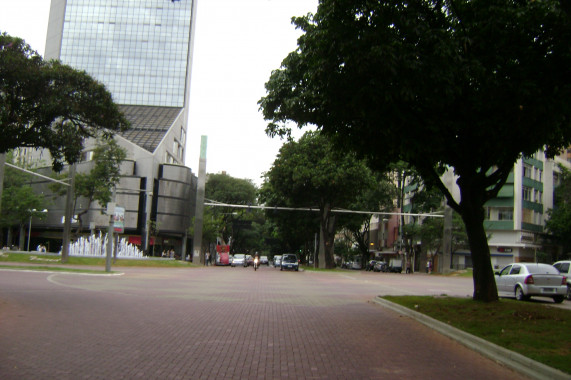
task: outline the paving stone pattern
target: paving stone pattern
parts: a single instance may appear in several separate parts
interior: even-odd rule
[[[251,268],[208,267],[196,269],[140,269],[124,268],[123,276],[94,276],[6,271],[0,271],[0,379],[372,379],[522,379],[520,375],[495,363],[418,323],[371,302],[371,294],[363,289],[375,289],[375,282],[382,286],[382,274],[363,281],[342,275],[314,272],[281,272],[271,267],[263,267],[256,271]]]

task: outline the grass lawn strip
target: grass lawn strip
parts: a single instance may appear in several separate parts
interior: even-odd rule
[[[61,256],[53,254],[35,254],[6,252],[0,253],[0,263],[5,262],[14,262],[36,264],[42,263],[62,266],[71,265],[105,266],[106,262],[106,257],[83,257],[69,256],[67,263],[61,263]],[[169,259],[118,259],[111,265],[126,267],[167,267],[180,268],[197,267],[194,264],[184,261]]]
[[[567,373],[571,375],[571,325],[571,311],[549,306],[545,304],[535,304],[531,302],[520,302],[508,299],[502,299],[498,302],[490,303],[477,302],[469,298],[439,297],[422,296],[384,296],[383,298],[429,316],[444,323],[534,360]]]
[[[115,275],[120,274],[120,272],[108,272],[100,270],[79,269],[75,268],[70,268],[54,266],[41,266],[19,265],[0,265],[0,269],[11,270],[19,270],[51,272],[71,273],[86,274],[96,274],[98,275],[103,274],[110,275],[108,274]]]

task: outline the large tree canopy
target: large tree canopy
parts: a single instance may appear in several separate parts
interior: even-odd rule
[[[267,96],[259,101],[266,120],[270,121],[267,131],[270,135],[284,133],[288,119],[301,125],[313,124],[335,139],[338,145],[358,152],[377,168],[400,158],[413,165],[426,182],[438,186],[447,198],[448,204],[461,215],[467,228],[474,265],[474,298],[487,301],[497,300],[497,295],[483,221],[483,204],[495,197],[521,154],[530,155],[546,147],[550,155],[571,142],[571,48],[571,18],[565,0],[379,0],[321,0],[316,14],[294,19],[294,23],[306,33],[298,39],[298,49],[284,60],[280,69],[273,72],[266,86]],[[457,202],[440,179],[441,171],[450,166],[457,176],[461,199]]]
[[[0,141],[0,154],[18,147],[48,148],[53,160],[53,166],[56,171],[62,170],[64,160],[71,164],[77,161],[83,148],[83,138],[101,135],[108,137],[113,133],[126,130],[129,124],[119,110],[106,88],[83,71],[76,70],[57,61],[45,61],[21,39],[12,37],[4,33],[0,35],[0,132],[3,137]]]

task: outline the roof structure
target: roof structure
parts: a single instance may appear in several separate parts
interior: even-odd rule
[[[173,123],[183,110],[183,108],[173,107],[145,106],[119,105],[120,109],[131,124],[131,129],[120,134],[125,138],[146,150],[153,153]]]

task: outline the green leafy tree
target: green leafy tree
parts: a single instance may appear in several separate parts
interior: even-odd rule
[[[31,217],[40,218],[44,218],[46,213],[35,211],[45,209],[47,202],[42,194],[36,194],[31,185],[30,175],[13,168],[7,167],[5,171],[5,186],[2,195],[2,212],[0,215],[0,225],[8,228],[7,244],[12,245],[12,226],[19,225],[19,249],[24,251],[25,231],[25,227],[28,223]],[[7,161],[16,165],[23,165],[21,163],[16,162],[12,154],[8,154]]]
[[[554,208],[548,211],[549,218],[546,224],[546,228],[549,238],[562,247],[563,251],[563,257],[571,257],[571,171],[560,165],[561,174],[560,184],[555,188],[554,195]]]
[[[388,173],[393,182],[396,186],[396,206],[399,212],[404,212],[404,206],[406,190],[411,184],[415,186],[417,190],[422,187],[422,180],[415,169],[408,163],[401,160],[395,162],[391,162],[387,164]],[[405,219],[404,215],[399,215],[399,241],[397,241],[397,246],[396,250],[405,250],[410,253],[410,248],[405,246],[408,239],[405,239],[404,230],[406,227]],[[413,218],[413,224],[415,221]]]
[[[315,235],[319,229],[319,216],[316,212],[290,211],[269,209],[265,211],[266,221],[266,240],[271,250],[271,254],[280,254],[298,252],[301,248],[305,254],[313,253],[314,249],[313,244],[315,240]],[[292,207],[290,200],[286,197],[278,190],[273,190],[273,183],[265,180],[261,187],[259,195],[259,201],[267,206],[273,206]]]
[[[205,208],[204,210],[202,232],[202,251],[209,251],[212,255],[215,251],[215,247],[219,233],[222,229],[221,226],[223,222],[222,215],[215,212],[214,208]],[[188,230],[190,236],[194,236],[195,217],[193,217],[192,221]]]
[[[256,201],[257,189],[251,180],[234,178],[226,174],[208,174],[205,190],[205,198],[211,201],[229,204],[248,206],[256,206]],[[231,242],[231,252],[238,252],[234,249],[244,249],[241,244],[242,239],[241,232],[243,232],[246,224],[251,224],[251,214],[253,211],[246,208],[213,207],[213,214],[215,218],[220,218],[221,221],[219,225],[220,230],[219,234],[225,242]]]
[[[335,267],[333,252],[335,232],[338,226],[331,210],[336,207],[347,208],[355,199],[357,195],[374,186],[373,177],[365,164],[355,158],[352,154],[342,153],[335,150],[329,140],[321,134],[316,132],[306,132],[297,142],[289,141],[282,146],[276,159],[271,168],[265,175],[264,181],[269,183],[263,190],[271,189],[273,194],[260,197],[269,206],[296,207],[312,207],[319,210],[320,248],[319,267],[330,268]]]
[[[57,61],[46,61],[21,39],[2,33],[0,37],[0,98],[2,106],[0,110],[0,130],[3,136],[0,142],[0,154],[18,147],[45,148],[50,151],[55,171],[61,171],[64,162],[73,163],[78,162],[82,150],[84,138],[102,135],[109,137],[115,132],[124,131],[130,126],[121,113],[106,88],[83,71],[79,71]]]
[[[426,218],[421,223],[415,235],[417,237],[422,241],[422,246],[426,253],[432,256],[442,252],[444,222],[443,218]],[[464,224],[459,214],[454,212],[452,222],[452,243],[451,250],[453,252],[459,249],[468,247],[468,238]]]
[[[484,202],[496,197],[518,158],[545,148],[549,157],[571,143],[571,49],[571,17],[568,2],[561,0],[523,1],[509,0],[391,0],[371,1],[322,0],[316,13],[294,19],[294,24],[305,33],[298,39],[298,49],[285,58],[280,69],[273,72],[266,86],[267,95],[259,101],[264,117],[270,121],[266,132],[271,135],[287,133],[287,121],[295,121],[300,127],[312,123],[334,139],[337,145],[366,157],[374,168],[384,167],[387,162],[402,160],[414,166],[424,180],[442,191],[451,207],[460,214],[466,226],[474,268],[474,300],[493,301],[498,299],[484,223]],[[441,179],[442,172],[451,167],[456,175],[461,198],[457,202]]]
[[[411,213],[431,213],[439,211],[443,213],[443,196],[440,190],[434,187],[430,188],[426,186],[420,177],[415,178],[414,188],[411,192],[411,196],[409,200],[411,208],[410,209]],[[415,255],[415,259],[418,260],[418,268],[425,268],[428,260],[428,254],[434,255],[438,253],[438,250],[430,252],[430,243],[428,246],[429,250],[423,249],[424,241],[420,248],[420,252],[417,251],[419,247],[411,244],[414,241],[423,239],[417,239],[422,232],[423,228],[429,228],[437,223],[441,228],[433,232],[440,235],[433,237],[438,241],[438,245],[442,243],[443,233],[443,219],[436,217],[424,218],[424,220],[420,221],[418,217],[412,217],[413,225],[421,221],[420,226],[411,237],[410,231],[403,233],[406,237],[405,242],[407,245],[407,252],[421,253],[419,255]],[[430,219],[440,219],[438,220],[429,220]],[[429,225],[424,226],[425,222]]]
[[[389,212],[393,211],[395,198],[397,193],[397,187],[383,175],[371,173],[374,177],[375,185],[359,194],[356,194],[355,200],[349,205],[349,209],[353,210],[372,211]],[[348,238],[351,242],[356,243],[363,262],[361,263],[363,268],[370,255],[369,252],[369,243],[371,214],[341,214],[342,221],[341,224],[345,226],[345,230],[349,233]]]
[[[263,236],[265,219],[263,211],[257,209],[255,210],[251,210],[245,214],[241,221],[235,221],[233,225],[233,236],[236,236],[232,243],[236,252],[242,252],[254,255],[257,251],[258,254],[263,251],[265,246]]]
[[[93,202],[96,201],[103,207],[111,200],[113,187],[119,183],[120,177],[120,163],[126,159],[126,152],[123,148],[119,146],[113,138],[101,141],[93,151],[93,160],[94,166],[89,172],[83,173],[77,173],[75,179],[75,194],[74,211],[77,207],[78,201],[80,197],[87,201],[83,210],[77,211],[78,226],[77,233],[81,232],[83,224],[82,217],[88,213]]]

